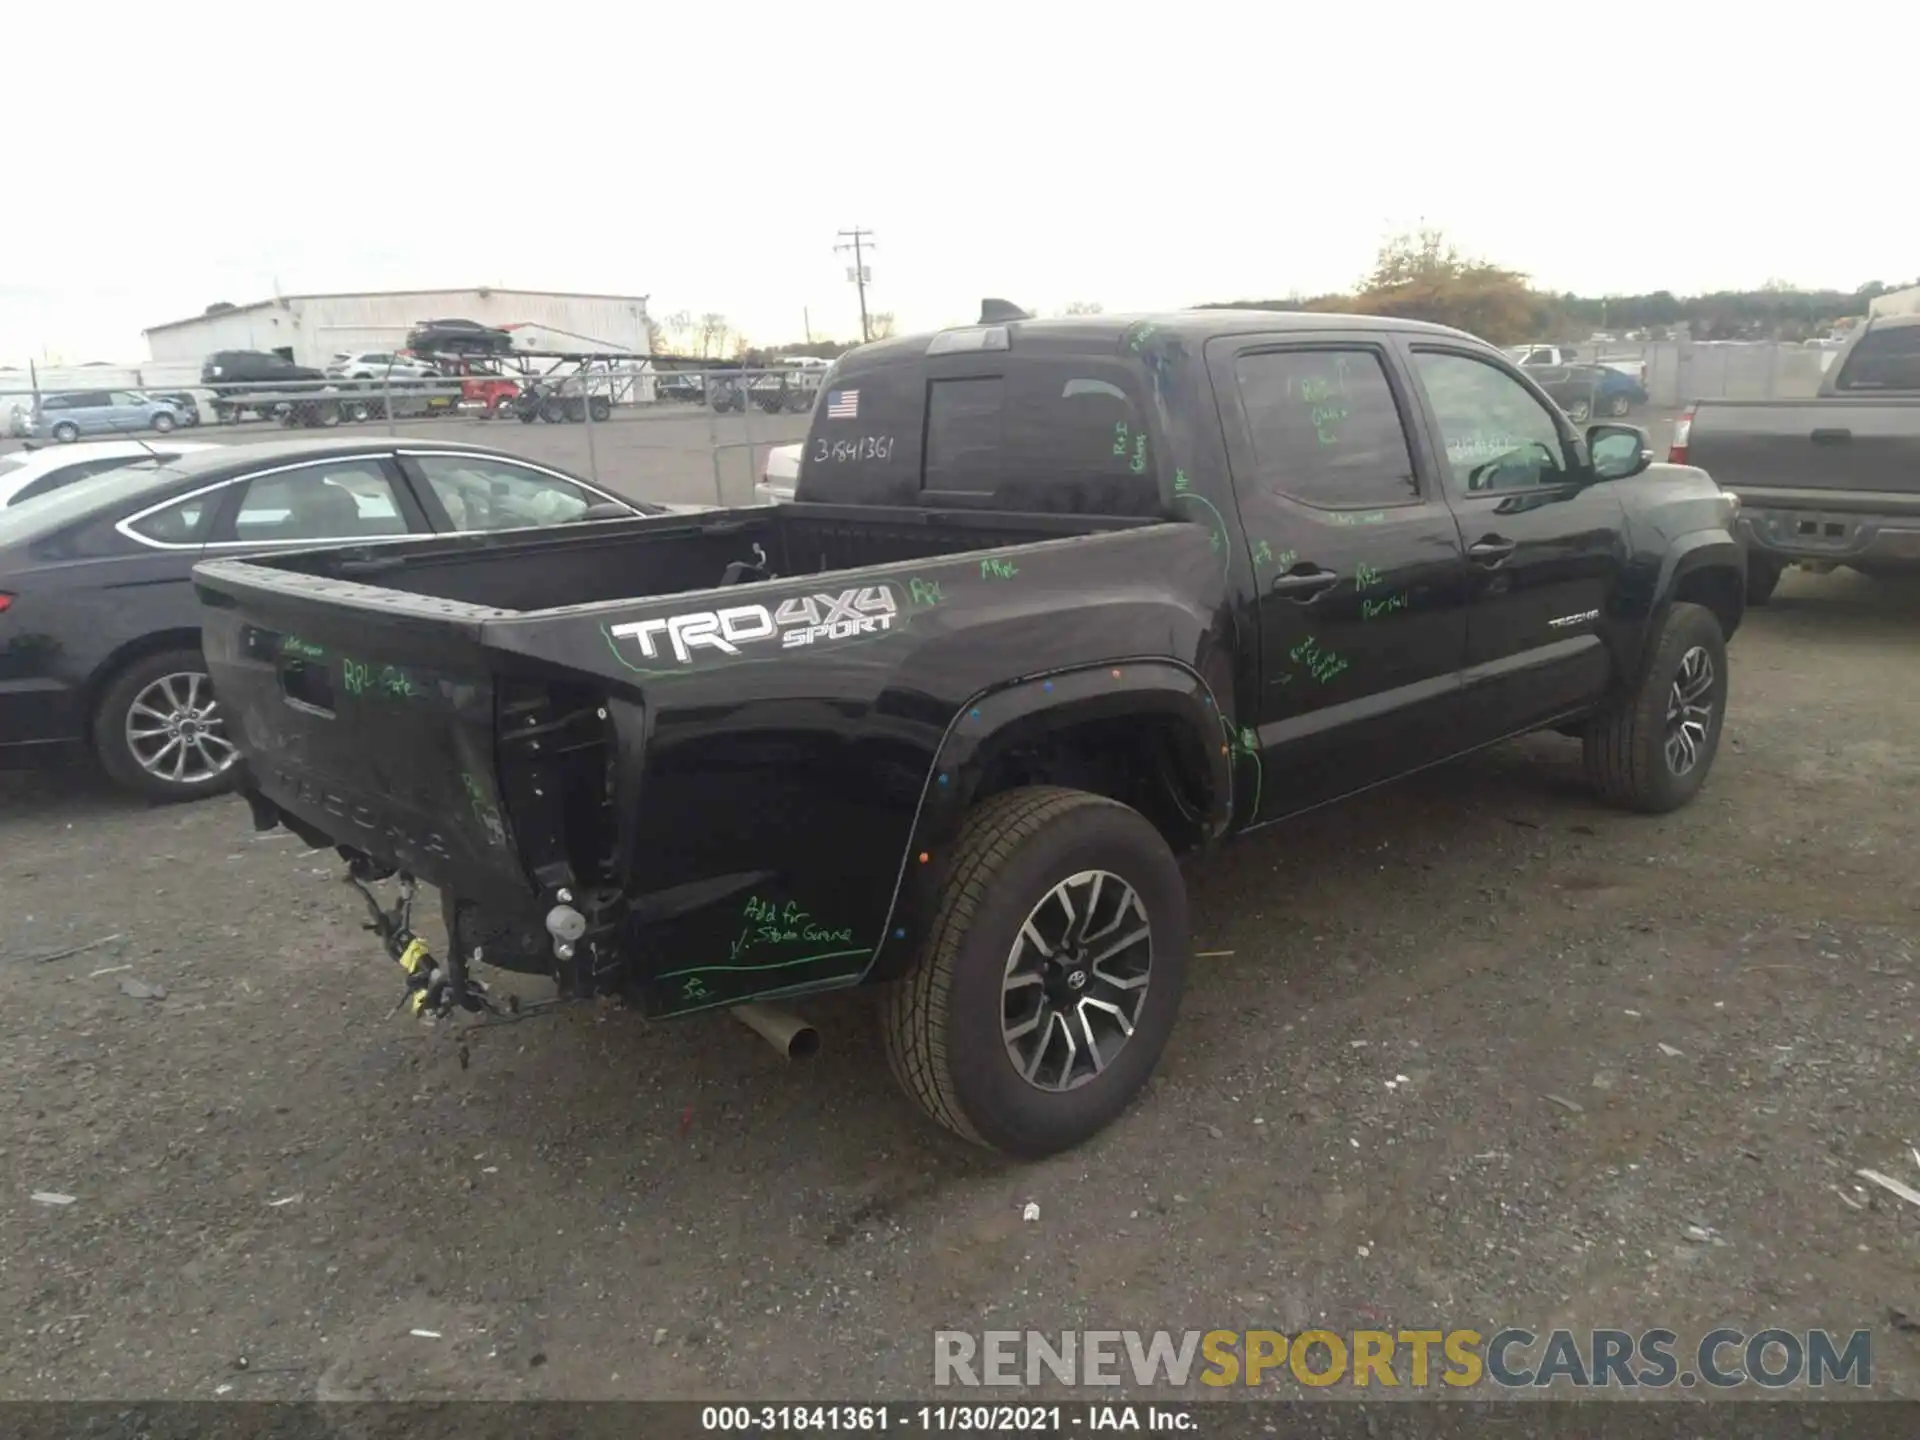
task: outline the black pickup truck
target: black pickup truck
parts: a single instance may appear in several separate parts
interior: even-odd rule
[[[1676,425],[1669,460],[1702,467],[1742,499],[1738,528],[1749,552],[1748,604],[1766,604],[1788,564],[1826,570],[1844,566],[1876,577],[1920,568],[1920,315],[1877,317],[1859,328],[1827,369],[1815,397],[1803,399],[1698,401],[1685,411]]]
[[[1582,433],[1496,350],[1447,328],[1359,317],[1217,311],[1138,319],[1012,320],[869,344],[842,358],[822,388],[792,503],[613,523],[586,534],[507,533],[344,547],[196,566],[207,654],[257,823],[342,849],[356,878],[438,886],[452,942],[435,958],[382,901],[368,902],[422,1009],[475,1006],[470,961],[554,975],[565,994],[620,993],[654,1016],[880,984],[887,1049],[899,1080],[934,1117],[968,1139],[1027,1157],[1074,1145],[1114,1117],[1150,1075],[1173,1023],[1189,952],[1189,912],[1177,856],[1509,737],[1548,727],[1583,736],[1592,783],[1612,802],[1657,813],[1688,802],[1713,763],[1727,694],[1726,644],[1743,617],[1744,555],[1729,529],[1735,502],[1700,471],[1654,465],[1643,432],[1605,423]]]

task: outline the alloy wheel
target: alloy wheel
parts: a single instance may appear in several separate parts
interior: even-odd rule
[[[128,747],[142,770],[171,785],[192,786],[207,784],[225,773],[237,757],[236,747],[226,738],[224,716],[219,712],[208,675],[194,672],[178,672],[157,678],[139,692],[130,706],[124,725]]]
[[[1009,952],[1003,982],[1003,1035],[1009,1058],[1021,1077],[1038,1089],[1054,1092],[1075,1089],[1100,1075],[1134,1034],[1149,987],[1152,963],[1151,925],[1144,906],[1134,888],[1106,870],[1076,872],[1052,888],[1030,912]]]
[[[1670,772],[1677,777],[1687,775],[1699,761],[1706,744],[1713,716],[1712,700],[1716,677],[1712,658],[1704,646],[1694,646],[1685,652],[1671,685],[1666,716],[1665,758]]]

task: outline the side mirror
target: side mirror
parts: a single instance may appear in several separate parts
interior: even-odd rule
[[[1647,470],[1655,458],[1648,434],[1638,427],[1613,424],[1596,424],[1586,430],[1587,446],[1594,478],[1598,480],[1618,480],[1632,477]]]

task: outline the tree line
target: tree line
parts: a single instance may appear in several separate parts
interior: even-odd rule
[[[1757,289],[1681,297],[1664,290],[1641,295],[1590,297],[1536,290],[1527,274],[1463,254],[1436,229],[1426,228],[1389,239],[1351,292],[1208,303],[1200,307],[1376,314],[1450,325],[1502,345],[1528,340],[1581,340],[1593,333],[1643,333],[1653,338],[1684,335],[1707,340],[1801,340],[1817,337],[1866,315],[1872,299],[1907,285],[1872,281],[1851,292],[1805,289],[1774,279]]]

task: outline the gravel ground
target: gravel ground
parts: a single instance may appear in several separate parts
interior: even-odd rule
[[[927,1392],[935,1328],[1577,1326],[1871,1328],[1877,1394],[1920,1397],[1920,1303],[1920,1210],[1853,1178],[1865,1166],[1920,1184],[1916,847],[1920,784],[1920,591],[1794,573],[1733,643],[1734,703],[1716,773],[1696,805],[1663,820],[1617,815],[1585,797],[1574,742],[1537,736],[1233,846],[1191,868],[1199,959],[1163,1073],[1125,1118],[1078,1153],[1020,1168],[973,1153],[924,1122],[892,1087],[862,1006],[844,996],[809,1007],[827,1042],[817,1061],[792,1068],[723,1016],[652,1026],[619,1009],[580,1006],[469,1033],[465,1070],[452,1035],[387,1015],[400,991],[328,857],[251,831],[238,801],[146,810],[94,784],[0,775],[0,1398],[314,1397],[821,1397]]]

